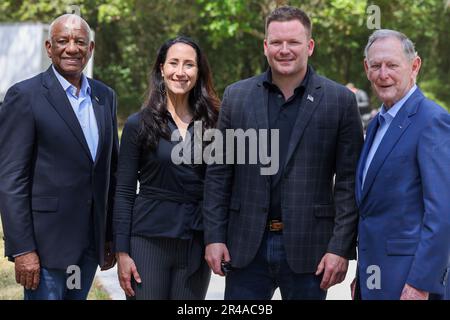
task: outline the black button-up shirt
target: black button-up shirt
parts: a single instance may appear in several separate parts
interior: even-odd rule
[[[294,94],[287,101],[280,89],[273,83],[270,68],[266,73],[266,79],[263,83],[264,87],[268,90],[268,111],[269,129],[279,129],[279,169],[277,173],[271,177],[271,191],[270,204],[269,219],[277,219],[282,218],[281,199],[281,186],[280,182],[283,174],[288,148],[290,138],[298,113],[309,78],[310,72],[308,67],[305,77],[299,86],[294,90]]]

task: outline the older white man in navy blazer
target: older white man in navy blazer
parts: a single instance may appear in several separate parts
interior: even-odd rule
[[[207,261],[215,273],[222,275],[221,261],[231,261],[232,271],[226,275],[225,299],[270,299],[278,286],[283,299],[325,299],[327,289],[345,278],[349,259],[355,259],[357,212],[354,194],[354,177],[358,157],[363,141],[362,128],[355,97],[347,88],[317,74],[307,63],[314,50],[314,42],[311,36],[311,22],[307,14],[297,8],[285,6],[277,9],[266,19],[266,38],[264,42],[264,52],[270,66],[269,70],[261,75],[232,84],[225,91],[219,118],[219,127],[224,133],[227,129],[260,130],[279,129],[279,169],[274,175],[261,175],[261,169],[267,169],[264,164],[215,164],[208,167],[205,185],[204,216]],[[226,149],[227,156],[231,154],[236,150]]]
[[[358,247],[359,296],[363,299],[419,299],[442,298],[445,292],[448,279],[450,248],[450,116],[448,112],[426,97],[416,85],[416,80],[422,61],[415,51],[414,45],[404,34],[391,30],[378,30],[371,35],[365,50],[365,69],[374,91],[383,103],[380,112],[370,124],[358,167],[356,194],[360,213]]]
[[[75,15],[62,15],[51,24],[49,38],[45,43],[48,55],[53,62],[48,70],[32,78],[16,84],[8,90],[3,104],[0,108],[0,207],[5,238],[5,255],[15,262],[16,279],[25,289],[25,299],[85,299],[91,286],[98,264],[102,265],[105,270],[115,264],[107,242],[112,240],[110,206],[115,182],[114,173],[116,166],[118,147],[116,119],[116,99],[114,91],[102,83],[85,77],[82,72],[92,54],[94,43],[90,39],[90,28],[83,19]]]

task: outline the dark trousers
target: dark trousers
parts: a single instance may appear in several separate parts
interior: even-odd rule
[[[189,257],[189,240],[162,238],[146,238],[133,236],[131,239],[131,246],[130,255],[135,263],[142,282],[139,284],[132,280],[132,286],[136,297],[126,298],[132,300],[201,300],[205,298],[211,275],[210,270],[203,256],[195,257]],[[193,274],[189,274],[188,262],[192,258],[201,259],[200,266]]]
[[[37,290],[30,290],[24,289],[24,300],[86,300],[91,287],[99,264],[94,235],[94,223],[92,215],[89,232],[89,247],[84,252],[78,263],[73,266],[68,266],[67,270],[52,269],[41,267],[40,274],[40,281]],[[79,288],[76,287],[79,283]]]
[[[233,269],[226,277],[225,300],[267,300],[271,299],[276,288],[280,288],[282,299],[287,300],[301,300],[305,299],[314,300],[324,300],[326,297],[326,291],[320,289],[321,276],[315,276],[313,273],[303,274],[294,273],[289,266],[286,259],[286,255],[283,243],[283,237],[281,233],[267,231],[255,258],[249,265],[241,269]]]

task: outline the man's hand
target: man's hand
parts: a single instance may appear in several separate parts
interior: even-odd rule
[[[224,243],[211,243],[206,246],[205,253],[205,258],[209,266],[216,275],[224,276],[224,274],[221,270],[221,264],[222,260],[229,262],[230,260],[230,256],[227,248]]]
[[[324,273],[320,286],[321,290],[327,290],[332,286],[343,281],[345,278],[348,266],[348,260],[344,258],[334,254],[330,253],[326,253],[322,258],[317,268],[316,275],[320,275],[323,271]]]
[[[115,266],[116,261],[115,257],[112,251],[112,242],[106,242],[105,245],[104,259],[104,263],[101,267],[101,271],[103,271],[107,270]]]
[[[21,285],[28,289],[36,290],[39,284],[40,278],[40,262],[39,257],[35,251],[34,251],[15,257],[15,270],[16,282]]]
[[[405,284],[400,297],[400,300],[428,300],[429,298],[429,294],[428,292],[417,289],[407,284]]]
[[[134,296],[136,294],[132,288],[131,283],[131,277],[132,275],[137,283],[141,283],[141,279],[133,259],[129,255],[129,254],[124,252],[120,252],[116,254],[118,265],[118,274],[119,282],[121,287],[124,291],[126,295],[130,296]]]

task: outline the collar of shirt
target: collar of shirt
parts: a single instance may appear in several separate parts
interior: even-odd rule
[[[392,121],[405,103],[408,99],[414,92],[417,88],[417,85],[414,85],[403,98],[394,104],[390,109],[386,111],[385,105],[383,104],[380,111],[378,119],[380,125],[382,125],[385,123],[389,126]]]
[[[166,116],[169,121],[177,127],[176,123],[170,112],[171,111],[166,110],[165,113]],[[191,121],[188,126],[189,127],[194,125],[195,121],[199,121],[200,120],[196,120],[193,118],[192,117]]]
[[[66,93],[71,95],[72,96],[77,99],[82,98],[83,98],[90,95],[91,93],[91,88],[88,81],[86,77],[82,72],[81,77],[81,86],[79,94],[79,96],[76,95],[77,89],[76,87],[69,82],[57,71],[53,65],[52,64],[52,68],[59,82],[63,88]]]
[[[268,69],[264,74],[263,80],[263,84],[265,88],[271,91],[281,92],[277,85],[272,82],[272,75],[271,70],[269,67]],[[295,89],[294,92],[294,96],[297,95],[300,90],[300,89],[305,90],[306,89],[311,72],[310,71],[310,66],[307,66],[307,71],[303,80]]]

